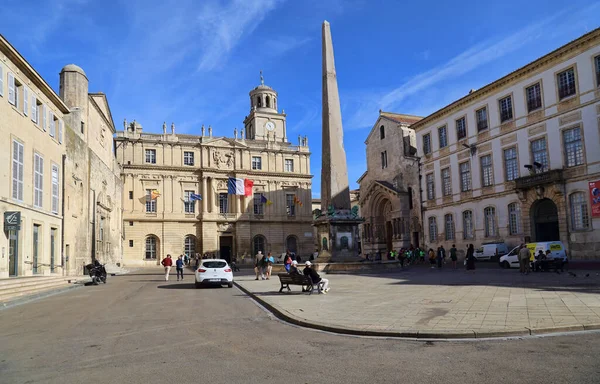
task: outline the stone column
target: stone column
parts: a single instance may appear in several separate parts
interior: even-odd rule
[[[207,179],[204,175],[202,178],[202,211],[203,213],[207,213],[208,203],[208,199],[209,197],[207,193]]]
[[[242,196],[237,195],[233,195],[236,201],[235,206],[236,206],[235,209],[236,209],[235,213],[239,215],[240,213],[241,215],[241,202]]]

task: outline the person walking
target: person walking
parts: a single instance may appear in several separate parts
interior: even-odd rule
[[[437,255],[437,266],[438,268],[442,268],[443,261],[445,257],[445,251],[443,247],[443,246],[439,247],[438,246]]]
[[[456,267],[457,263],[457,250],[455,246],[455,244],[453,244],[449,252],[450,252],[450,256],[452,263],[452,268],[454,269],[458,268]]]
[[[274,258],[271,254],[271,252],[269,252],[268,255],[266,262],[266,279],[269,280],[271,275],[272,270],[272,266],[275,262]]]
[[[529,274],[530,266],[529,268],[531,254],[529,249],[522,243],[520,247],[519,253],[520,269],[520,273],[523,274],[527,275]]]
[[[466,254],[466,259],[465,257],[466,263],[466,269],[469,270],[475,270],[475,260],[476,260],[474,256],[474,248],[473,244],[469,244]]]
[[[165,281],[168,281],[170,271],[173,264],[172,259],[170,254],[168,254],[166,258],[161,261],[161,263],[164,267],[165,271]]]
[[[256,279],[254,280],[259,280],[259,275],[264,281],[264,271],[262,270],[262,266],[263,260],[266,256],[261,253],[263,252],[259,250],[255,257],[255,267]]]
[[[177,277],[177,281],[179,281],[181,276],[181,280],[183,280],[183,271],[184,263],[183,256],[180,255],[178,259],[176,261],[176,267]]]
[[[428,258],[432,269],[435,268],[436,259],[435,252],[433,249],[434,248],[430,248],[428,252]]]
[[[190,258],[188,254],[186,253],[184,257],[184,264],[189,266],[190,262]]]

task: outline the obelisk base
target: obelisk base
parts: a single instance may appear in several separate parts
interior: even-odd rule
[[[359,236],[358,225],[364,221],[360,218],[347,218],[321,217],[314,222],[317,229],[317,235],[319,239],[319,254],[316,260],[317,263],[344,262],[355,262],[363,259],[359,256],[358,242]]]

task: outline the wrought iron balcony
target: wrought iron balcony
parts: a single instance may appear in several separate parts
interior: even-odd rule
[[[516,189],[525,189],[535,187],[540,185],[556,183],[563,183],[563,169],[556,169],[521,177],[516,179],[515,180],[516,186],[515,184]]]

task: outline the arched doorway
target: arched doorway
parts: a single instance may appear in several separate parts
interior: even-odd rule
[[[392,250],[393,232],[393,227],[391,219],[392,204],[389,199],[385,198],[379,200],[374,211],[375,216],[373,221],[374,235],[374,242],[377,249],[385,248],[388,252]]]
[[[558,213],[558,209],[555,203],[551,199],[545,198],[536,201],[532,206],[530,211],[532,227],[531,232],[533,236],[532,240],[537,242],[548,241],[555,241],[560,240]]]
[[[290,252],[295,254],[298,252],[297,245],[297,239],[295,236],[291,235],[287,237],[286,242],[286,250]]]
[[[153,235],[148,235],[145,240],[145,260],[157,260],[159,252],[159,242],[157,237]]]
[[[264,236],[260,235],[256,235],[253,239],[253,256],[254,256],[259,253],[257,252],[260,251],[264,256],[266,253],[266,239]]]
[[[185,237],[184,244],[184,254],[186,254],[191,258],[195,257],[196,249],[196,237],[193,235],[188,235]]]

